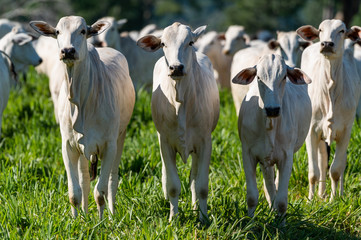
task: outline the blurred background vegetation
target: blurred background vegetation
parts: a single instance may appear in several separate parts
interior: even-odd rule
[[[360,0],[221,0],[106,0],[0,0],[0,18],[6,18],[23,22],[28,22],[32,20],[44,20],[55,25],[60,17],[67,15],[79,15],[84,17],[89,24],[104,16],[113,16],[118,19],[123,18],[129,19],[123,30],[138,30],[150,23],[155,23],[162,29],[177,20],[195,27],[206,24],[210,30],[225,31],[229,25],[236,24],[245,26],[247,32],[251,34],[263,29],[272,31],[279,30],[285,31],[294,30],[303,24],[310,24],[317,27],[323,19],[332,18],[342,19],[348,27],[355,25],[361,25],[361,13],[359,9]]]

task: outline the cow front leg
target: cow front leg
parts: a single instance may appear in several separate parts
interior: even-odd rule
[[[107,142],[105,148],[101,157],[101,170],[100,174],[99,179],[94,189],[94,197],[97,204],[98,214],[99,212],[99,218],[102,219],[103,217],[103,213],[105,206],[105,201],[104,197],[107,195],[108,185],[110,173],[114,163],[117,149],[116,143],[112,142]]]
[[[208,219],[207,208],[208,186],[209,178],[209,167],[211,156],[212,147],[211,136],[205,140],[204,145],[200,146],[195,153],[192,154],[192,166],[190,179],[190,183],[192,195],[192,199],[193,209],[196,210],[197,208],[197,202],[198,200],[200,211],[199,218],[202,223],[207,223]]]
[[[274,205],[277,211],[279,216],[283,218],[285,216],[288,204],[288,190],[289,182],[292,170],[293,160],[293,151],[291,151],[287,153],[285,159],[278,164],[279,174],[279,184],[277,193],[275,198]],[[285,224],[285,220],[284,218],[281,224],[283,225]]]
[[[80,185],[82,193],[82,208],[85,213],[88,213],[88,201],[90,189],[90,182],[89,165],[89,161],[82,155],[80,155],[78,163]]]
[[[67,174],[69,200],[72,206],[71,207],[73,217],[77,217],[78,214],[77,211],[82,200],[82,191],[79,183],[78,172],[78,165],[79,153],[75,150],[72,149],[69,144],[68,141],[63,139],[62,144],[62,152],[63,160]]]
[[[176,161],[176,153],[172,147],[164,140],[159,136],[162,164],[162,182],[163,190],[165,195],[170,201],[170,212],[169,221],[178,214],[178,202],[179,196],[181,189],[181,185],[177,170]]]
[[[340,179],[343,178],[344,171],[346,166],[347,158],[347,148],[349,143],[351,132],[351,128],[345,131],[343,136],[339,136],[337,139],[336,144],[334,161],[332,163],[329,171],[331,179],[331,200],[333,200],[336,195],[338,184],[340,180],[340,190],[339,194],[342,195],[343,193],[343,180]]]
[[[322,198],[326,197],[325,196],[326,182],[327,168],[328,162],[327,160],[328,156],[327,149],[325,141],[323,141],[321,140],[318,145],[318,166],[320,170],[320,175],[319,184],[318,195]]]
[[[246,179],[247,195],[248,216],[253,218],[258,203],[258,199],[259,195],[257,187],[256,176],[256,166],[257,162],[253,157],[248,154],[248,149],[242,148],[242,154],[243,166],[245,174]]]

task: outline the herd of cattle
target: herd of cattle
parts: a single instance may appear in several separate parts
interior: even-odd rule
[[[356,115],[361,116],[361,109],[358,105],[361,93],[361,49],[358,45],[361,35],[361,28],[356,26],[348,29],[341,20],[323,20],[318,29],[309,25],[303,26],[292,32],[277,32],[277,40],[251,40],[242,26],[230,26],[224,35],[213,31],[204,34],[206,27],[202,26],[192,31],[189,26],[175,23],[162,30],[153,25],[149,25],[139,32],[118,32],[126,20],[116,20],[111,17],[102,18],[89,27],[81,16],[62,17],[55,28],[44,21],[33,21],[29,24],[41,37],[25,32],[20,24],[4,19],[0,20],[0,126],[3,112],[8,100],[12,80],[17,73],[24,74],[29,65],[37,66],[36,70],[47,75],[56,119],[60,126],[62,141],[62,153],[67,175],[70,201],[73,215],[77,216],[78,206],[87,212],[91,177],[87,166],[90,160],[92,168],[92,178],[95,178],[98,158],[102,160],[100,177],[93,191],[100,218],[102,218],[106,197],[112,214],[118,185],[118,170],[126,134],[126,128],[131,118],[135,101],[135,89],[153,86],[151,106],[153,119],[158,133],[162,164],[162,184],[165,198],[170,200],[170,220],[178,214],[178,199],[181,189],[176,163],[177,152],[185,163],[192,154],[192,164],[190,183],[194,209],[199,204],[201,222],[207,222],[208,175],[212,149],[211,133],[217,125],[219,114],[219,88],[231,89],[237,114],[239,136],[242,143],[243,168],[246,176],[248,215],[253,217],[258,201],[258,192],[256,180],[256,167],[259,162],[264,177],[265,195],[270,206],[281,216],[286,214],[288,185],[292,169],[294,153],[306,142],[308,157],[309,200],[313,198],[318,183],[318,195],[325,198],[325,185],[330,143],[336,142],[335,156],[329,171],[331,182],[331,199],[343,192],[343,178],[352,126]]]

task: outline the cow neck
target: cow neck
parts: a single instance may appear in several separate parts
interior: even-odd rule
[[[177,134],[180,146],[180,154],[183,161],[186,162],[189,154],[188,147],[186,141],[187,119],[191,116],[187,116],[187,111],[185,110],[189,107],[193,108],[196,106],[190,106],[188,105],[193,104],[197,101],[193,99],[196,98],[196,85],[197,77],[199,77],[200,72],[200,68],[195,58],[192,62],[191,67],[184,77],[180,80],[174,80],[169,77],[168,86],[172,88],[173,90],[170,96],[170,100],[175,108],[175,112],[177,120]]]
[[[74,130],[78,132],[83,134],[84,132],[83,128],[85,109],[84,111],[89,95],[91,94],[90,89],[92,85],[90,81],[90,71],[89,73],[90,65],[89,61],[77,61],[71,66],[65,66],[66,70],[66,76],[65,76],[67,83],[68,98],[71,105],[71,120]]]
[[[321,78],[324,82],[323,83],[324,88],[323,93],[327,100],[323,104],[325,105],[321,107],[322,113],[326,120],[324,128],[326,141],[330,144],[332,140],[331,131],[334,120],[334,112],[336,103],[338,102],[343,95],[344,82],[343,75],[344,77],[343,68],[343,57],[333,59],[325,58],[322,54],[321,59],[321,65],[325,67],[324,73],[321,72]]]

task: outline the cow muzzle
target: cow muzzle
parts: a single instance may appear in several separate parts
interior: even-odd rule
[[[71,47],[72,48],[64,48],[61,50],[60,59],[61,60],[65,62],[69,62],[74,61],[78,58],[76,56],[76,52],[75,48]]]
[[[332,42],[327,41],[323,41],[322,43],[321,41],[321,53],[334,53],[334,43]]]
[[[265,108],[265,109],[267,117],[272,118],[278,117],[280,114],[280,107],[269,107]]]
[[[181,77],[185,75],[184,69],[184,65],[182,64],[178,64],[180,65],[173,65],[169,66],[170,73],[169,74],[170,77]]]

